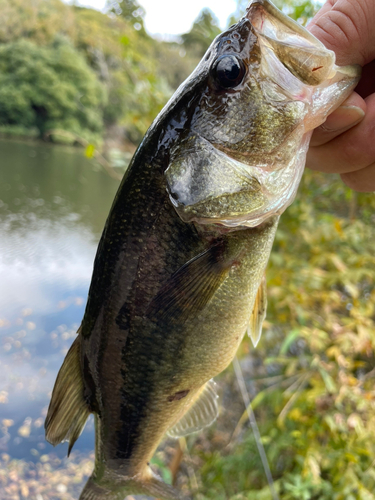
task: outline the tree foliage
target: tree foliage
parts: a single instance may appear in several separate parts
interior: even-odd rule
[[[59,0],[35,0],[28,2],[21,0],[0,0],[0,43],[6,43],[16,41],[22,39],[29,39],[39,45],[44,45],[52,43],[57,33],[69,36],[74,29],[74,14],[73,9]]]
[[[92,9],[68,6],[57,0],[36,0],[32,2],[0,0],[0,47],[4,49],[4,54],[11,50],[14,42],[27,41],[30,58],[36,56],[46,62],[55,49],[63,38],[70,47],[72,78],[72,86],[76,73],[80,73],[85,64],[88,72],[88,86],[95,86],[102,89],[102,98],[99,103],[96,97],[89,103],[87,111],[96,107],[97,114],[94,120],[87,120],[78,126],[75,121],[82,113],[78,109],[75,117],[69,112],[76,100],[60,107],[59,124],[69,131],[82,132],[86,138],[103,130],[103,122],[106,126],[117,124],[123,126],[132,140],[138,142],[152,121],[172,92],[165,76],[158,73],[155,42],[137,30],[122,16],[108,16]],[[4,125],[25,127],[34,122],[31,116],[38,120],[38,124],[44,124],[45,118],[38,113],[45,113],[40,106],[34,107],[28,95],[22,96],[23,91],[33,85],[32,80],[28,79],[16,92],[19,99],[17,115],[17,125],[10,113],[3,114],[2,121]],[[85,94],[85,99],[90,101],[92,96],[90,92]],[[3,78],[10,80],[14,77],[4,73]],[[27,111],[22,119],[21,107]],[[41,83],[38,77],[35,81],[36,87]],[[25,59],[21,63],[33,65]],[[41,133],[46,127],[41,125],[40,129]],[[3,70],[10,71],[10,67],[6,66]],[[21,74],[17,72],[18,83]],[[35,96],[40,91],[35,88]],[[80,88],[79,92],[87,92]],[[50,89],[48,95],[54,92]]]
[[[42,136],[48,129],[59,128],[83,135],[98,134],[102,131],[103,122],[101,114],[101,109],[105,102],[105,93],[104,89],[82,56],[77,53],[66,41],[62,40],[49,47],[39,47],[27,40],[21,40],[0,46],[0,123],[4,125],[20,125],[26,128],[37,128]]]
[[[195,21],[190,31],[181,36],[184,45],[187,50],[192,50],[199,58],[203,56],[210,44],[217,35],[221,33],[217,18],[215,17],[210,9],[204,8]]]
[[[136,0],[108,0],[109,16],[92,9],[66,5],[60,0],[34,0],[30,2],[0,0],[0,45],[5,51],[5,46],[22,40],[30,42],[28,47],[30,58],[34,53],[45,59],[44,54],[56,50],[55,45],[64,38],[69,45],[73,62],[78,64],[77,72],[82,70],[83,59],[92,72],[90,79],[95,78],[97,88],[103,88],[103,97],[99,104],[95,98],[91,106],[97,106],[97,115],[94,126],[92,120],[77,124],[77,117],[70,114],[70,106],[60,106],[59,125],[65,127],[66,131],[78,131],[87,137],[113,125],[122,127],[133,142],[139,142],[154,118],[179,84],[190,74],[211,42],[220,31],[217,21],[211,11],[204,9],[195,22],[190,32],[183,35],[181,41],[169,43],[155,40],[147,35],[143,23],[144,11]],[[45,109],[33,104],[29,95],[22,95],[22,91],[33,85],[30,79],[16,91],[19,102],[14,99],[7,103],[8,110],[2,117],[3,127],[13,127],[15,131],[29,127],[37,121],[40,134],[46,129]],[[14,78],[3,73],[4,80]],[[35,86],[39,86],[40,80],[36,79]],[[36,87],[34,97],[40,92]],[[14,108],[10,110],[12,101]]]
[[[116,15],[120,16],[124,19],[138,31],[142,33],[142,35],[146,35],[144,24],[145,9],[135,0],[107,0],[107,9]]]

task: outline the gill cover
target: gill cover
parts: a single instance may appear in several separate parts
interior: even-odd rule
[[[359,67],[349,66],[341,68],[335,65],[335,55],[305,29],[278,10],[269,0],[252,0],[243,19],[214,41],[199,67],[201,76],[202,94],[192,118],[190,129],[170,151],[170,161],[165,173],[170,199],[182,221],[203,224],[219,224],[229,228],[257,226],[271,216],[281,214],[294,199],[302,174],[312,129],[324,122],[328,114],[345,100],[359,79]]]

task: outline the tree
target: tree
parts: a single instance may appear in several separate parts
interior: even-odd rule
[[[120,16],[133,26],[133,28],[140,32],[141,34],[146,35],[144,27],[144,20],[145,12],[144,8],[140,6],[136,0],[107,0],[107,7],[108,11]]]
[[[210,9],[206,8],[201,11],[201,12],[195,21],[190,31],[182,35],[183,44],[186,49],[196,54],[197,56],[202,57],[213,40],[217,35],[221,33],[217,18],[213,14]]]
[[[106,100],[104,88],[84,59],[67,41],[59,39],[50,47],[39,47],[28,40],[21,40],[0,46],[0,124],[5,125],[20,125],[26,128],[37,128],[41,137],[47,130],[59,128],[75,133],[83,137],[90,138],[101,133],[103,128],[102,109]]]

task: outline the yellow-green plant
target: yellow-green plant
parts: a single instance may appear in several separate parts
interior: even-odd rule
[[[374,221],[375,197],[371,194],[354,194],[333,176],[306,172],[296,201],[282,217],[268,271],[269,303],[268,316],[263,338],[255,351],[250,349],[251,370],[245,371],[264,445],[281,500],[371,500],[375,499],[375,323],[375,238]],[[237,428],[235,441],[223,451],[211,450],[197,453],[202,459],[202,498],[267,499],[271,498],[251,429],[239,433]]]

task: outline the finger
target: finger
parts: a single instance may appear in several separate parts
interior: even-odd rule
[[[306,27],[309,31],[312,26],[316,25],[319,19],[323,16],[327,14],[327,12],[331,10],[333,6],[334,2],[330,1],[332,0],[327,0],[325,3],[319,10],[315,15],[312,20],[310,20]]]
[[[316,147],[311,147],[308,152],[306,164],[308,168],[325,172],[338,173],[342,174],[359,170],[369,166],[375,162],[375,94],[373,94],[365,99],[367,109],[366,114],[361,122],[327,143]]]
[[[375,4],[374,0],[329,0],[323,7],[323,12],[317,14],[310,23],[308,27],[312,34],[318,38],[328,48],[332,50],[336,53],[337,64],[341,65],[352,64],[359,64],[363,66],[371,61],[375,58],[375,31],[372,24],[369,20],[375,19]]]
[[[341,178],[346,185],[352,189],[359,192],[371,192],[375,191],[375,163],[373,163],[365,168],[358,171],[341,174]]]
[[[310,147],[314,147],[319,146],[328,142],[352,127],[358,123],[364,118],[366,109],[366,102],[358,94],[353,92],[351,95],[343,104],[327,117],[326,121],[320,126],[315,129],[310,142]]]

